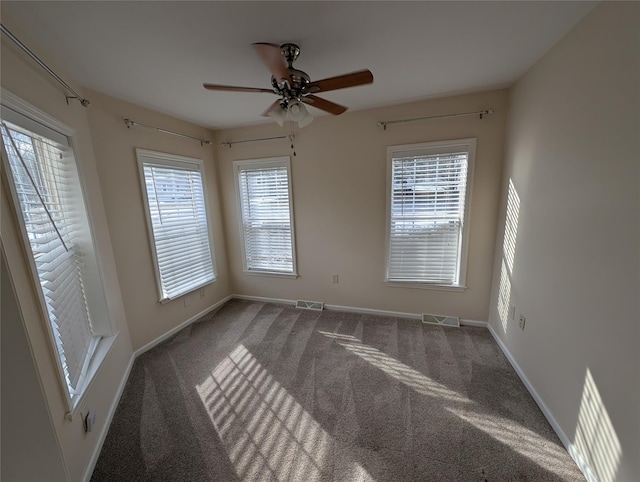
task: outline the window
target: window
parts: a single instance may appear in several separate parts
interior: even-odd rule
[[[160,299],[163,303],[200,288],[216,280],[210,227],[206,207],[206,194],[203,183],[204,171],[204,164],[202,160],[136,149],[151,240],[151,247],[155,264]]]
[[[72,133],[69,128],[3,90],[3,103],[1,113],[2,153],[10,189],[38,292],[64,390],[69,416],[73,415],[91,379],[112,345],[115,338],[108,316],[108,312],[80,179],[68,136]],[[18,111],[30,113],[28,117]]]
[[[396,283],[418,283],[451,287],[465,287],[466,249],[468,234],[468,208],[475,150],[475,138],[462,140],[388,147],[389,175],[388,202],[388,244],[386,281]]]
[[[296,276],[294,245],[293,213],[291,199],[290,162],[289,157],[234,162],[234,169],[237,181],[244,268],[246,272],[292,276]]]

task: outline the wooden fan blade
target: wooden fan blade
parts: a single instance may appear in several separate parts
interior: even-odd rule
[[[223,91],[246,92],[260,92],[271,93],[276,94],[272,89],[261,88],[245,87],[233,86],[214,84],[204,83],[203,85],[205,89],[212,90]]]
[[[312,93],[323,92],[362,85],[373,83],[373,74],[368,70],[363,70],[355,72],[311,82],[305,87],[305,91]]]
[[[269,113],[278,109],[281,109],[280,102],[281,104],[281,100],[276,100],[273,104],[269,105],[271,106],[261,114],[264,117],[268,117],[268,115]]]
[[[304,97],[303,96],[302,101],[312,106],[330,113],[334,115],[339,115],[346,111],[348,108],[344,106],[338,104],[313,95],[308,95]]]
[[[254,43],[253,45],[257,53],[258,53],[262,60],[278,83],[285,81],[291,85],[292,82],[288,68],[284,58],[282,56],[279,45],[268,43]]]

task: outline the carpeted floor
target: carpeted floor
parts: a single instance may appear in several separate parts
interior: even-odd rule
[[[528,481],[585,480],[486,328],[443,328],[405,319],[329,311],[301,311],[289,306],[257,302],[233,300],[136,359],[92,477],[92,481],[379,481]]]

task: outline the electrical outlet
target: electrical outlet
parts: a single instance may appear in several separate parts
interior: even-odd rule
[[[191,302],[191,300],[190,296],[185,296],[184,299],[184,307],[186,307],[190,306]]]
[[[519,321],[519,325],[520,329],[524,331],[525,328],[526,318],[524,314],[520,314]]]
[[[333,274],[332,275],[332,283],[337,284],[339,283],[339,274],[335,273]]]

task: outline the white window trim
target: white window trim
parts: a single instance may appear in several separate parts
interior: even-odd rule
[[[258,159],[240,160],[233,161],[234,175],[236,194],[237,218],[241,242],[241,253],[243,265],[243,272],[248,275],[270,277],[295,279],[299,277],[297,270],[295,233],[293,201],[291,167],[290,156],[283,156],[281,157],[275,157]],[[285,273],[276,271],[260,270],[252,270],[248,268],[245,247],[245,239],[243,226],[242,205],[241,195],[239,183],[239,170],[242,168],[257,168],[282,167],[286,167],[287,171],[290,221],[291,231],[292,269],[292,273]]]
[[[215,255],[211,217],[210,215],[208,190],[206,181],[205,164],[202,159],[188,157],[144,149],[136,148],[136,152],[143,199],[145,216],[154,268],[157,289],[160,303],[164,304],[198,290],[208,285],[217,281],[217,269]],[[153,231],[153,226],[149,208],[149,201],[145,182],[144,167],[145,162],[142,157],[153,159],[153,164],[159,166],[178,167],[182,164],[185,169],[194,170],[198,170],[202,176],[203,191],[210,249],[214,276],[212,280],[197,285],[185,292],[173,298],[167,298],[163,297],[163,291],[156,248],[155,237]],[[192,169],[195,164],[198,169]]]
[[[75,155],[78,151],[76,147],[75,130],[32,105],[4,88],[0,88],[0,97],[2,106],[9,109],[23,118],[20,123],[29,123],[23,127],[36,132],[39,131],[46,137],[61,135],[67,139],[67,143],[74,154],[75,162],[87,217],[87,227],[91,235],[93,251],[96,263],[95,269],[103,298],[95,310],[90,307],[93,328],[101,337],[88,364],[83,382],[79,389],[79,394],[73,401],[67,389],[63,367],[56,348],[54,335],[48,315],[47,305],[39,283],[39,276],[32,253],[23,217],[20,213],[18,197],[12,182],[9,182],[10,197],[24,247],[40,308],[41,320],[46,330],[52,357],[55,361],[56,369],[66,408],[65,418],[70,421],[77,415],[98,371],[110,352],[119,334],[112,323],[104,289],[106,285],[99,252],[96,245],[91,213],[85,189],[81,163]],[[2,160],[7,173],[9,172],[8,160],[2,151]]]
[[[413,144],[388,146],[387,151],[386,227],[385,244],[385,272],[384,281],[387,286],[392,287],[413,288],[461,292],[467,289],[466,282],[470,229],[470,215],[476,148],[476,138],[471,138],[429,142]],[[391,210],[392,179],[393,162],[394,153],[411,151],[424,152],[431,154],[436,154],[440,152],[448,152],[458,147],[463,147],[468,150],[468,159],[466,189],[461,247],[459,266],[459,280],[457,284],[431,283],[411,280],[409,281],[389,280],[388,276],[390,255]]]

